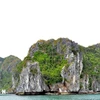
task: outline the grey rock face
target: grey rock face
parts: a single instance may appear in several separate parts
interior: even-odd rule
[[[100,82],[98,81],[97,80],[95,77],[91,80],[91,84],[90,82],[89,75],[84,75],[84,76],[81,80],[81,84],[80,93],[89,93],[90,92],[91,94],[91,90],[93,92],[100,92]]]
[[[80,89],[81,87],[80,92],[81,93],[88,93],[89,91],[89,77],[90,76],[86,75],[82,78],[81,82],[80,86],[81,84]]]
[[[12,74],[12,89],[15,89],[16,86],[14,76]]]
[[[24,68],[23,69],[20,76],[20,82],[16,90],[16,93],[20,93],[31,92],[38,92],[49,91],[49,89],[47,85],[45,83],[43,79],[40,71],[39,64],[37,62],[33,63],[28,62],[27,65],[27,66],[28,67]]]
[[[96,77],[94,79],[89,80],[89,77],[88,72],[86,76],[83,72],[84,72],[83,66],[84,68],[83,64],[83,60],[84,56],[82,55],[82,51],[84,55],[85,49],[84,47],[84,49],[76,43],[75,42],[65,38],[60,38],[57,40],[53,40],[53,39],[46,41],[43,40],[39,42],[32,46],[31,47],[29,53],[30,57],[32,58],[34,57],[34,53],[40,49],[39,44],[49,44],[47,43],[51,44],[52,48],[59,54],[63,55],[63,56],[68,62],[68,66],[66,66],[67,64],[63,67],[61,71],[61,75],[63,79],[62,83],[59,83],[63,85],[67,84],[66,85],[63,90],[60,84],[59,86],[58,83],[53,84],[51,88],[51,91],[59,91],[60,88],[60,91],[65,90],[63,91],[72,92],[81,92],[86,93],[87,91],[87,93],[91,91],[100,91],[100,83],[99,81],[95,79]],[[79,76],[82,74],[83,76],[83,78]],[[97,45],[97,47],[100,47],[100,46]],[[44,49],[43,53],[45,51]],[[90,76],[91,78],[91,75]],[[93,85],[90,85],[91,84]]]
[[[69,56],[67,58],[69,62],[69,66],[67,69],[66,66],[64,66],[61,72],[61,76],[63,77],[63,83],[66,79],[67,84],[68,92],[78,92],[80,88],[80,77],[83,67],[82,61],[82,57],[81,53],[77,52],[75,55],[73,52],[69,54],[66,54]]]
[[[65,86],[65,85],[61,83],[56,83],[58,84],[52,84],[54,85],[50,86],[51,92],[53,91],[53,92],[66,93],[67,93],[67,86]]]
[[[33,57],[34,52],[38,51],[39,50],[38,43],[36,43],[35,46],[30,48],[30,55],[29,53],[30,57]]]
[[[92,88],[94,92],[100,92],[100,82],[95,79],[94,80],[92,83]]]

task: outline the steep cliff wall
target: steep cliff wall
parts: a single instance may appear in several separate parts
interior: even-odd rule
[[[48,91],[48,88],[44,88],[43,90],[42,87],[49,86],[51,92],[55,92],[74,93],[80,93],[99,92],[100,90],[100,65],[99,60],[100,62],[100,46],[94,46],[86,48],[85,48],[70,40],[66,38],[60,38],[56,40],[52,39],[51,39],[47,41],[42,40],[38,41],[38,42],[30,47],[28,54],[18,67],[18,72],[20,75],[20,82],[17,89],[17,93],[20,92],[40,92],[35,90],[34,87],[35,85],[41,88],[42,89],[38,89],[37,87],[37,90],[40,90],[41,93],[44,89],[44,91]],[[33,62],[31,63],[37,62],[39,63],[41,75],[40,74],[36,74],[41,76],[38,77],[36,77],[30,72],[30,68],[32,68],[33,72],[35,71],[31,64],[27,66],[27,62]],[[43,84],[37,84],[37,81],[34,81],[34,79],[43,81]],[[29,85],[30,83],[31,81],[31,85]],[[30,86],[33,85],[32,87]]]
[[[69,54],[68,57],[69,66],[67,69],[66,66],[64,66],[61,72],[61,76],[63,77],[63,82],[67,81],[65,82],[67,82],[66,85],[67,83],[68,92],[78,92],[80,88],[80,77],[83,67],[82,60],[82,56],[78,51],[75,56],[73,53],[73,52]]]
[[[36,43],[37,44],[32,45],[29,51],[28,56],[24,59],[23,63],[26,63],[26,65],[23,65],[24,67],[27,66],[26,68],[30,68],[27,65],[28,60],[29,61],[33,62],[38,61],[39,63],[41,72],[45,82],[50,88],[52,92],[55,91],[62,92],[60,91],[67,92],[78,92],[80,88],[80,76],[83,68],[82,59],[82,53],[79,45],[76,43],[68,39],[64,38],[59,38],[61,39],[55,40],[52,39],[47,41],[41,40]],[[20,90],[23,82],[20,82],[22,81],[21,74],[20,76],[20,80],[19,88]],[[26,91],[23,87],[21,91]],[[26,75],[29,73],[26,71],[27,74]],[[33,82],[33,84],[37,84],[35,83]],[[24,77],[23,79],[25,80]],[[29,89],[31,92],[30,88]],[[25,81],[24,83],[26,83]],[[66,82],[66,86],[65,84]],[[56,88],[53,88],[54,87]]]
[[[29,94],[33,94],[31,93],[35,94],[33,93],[37,94],[35,93],[41,93],[45,92],[50,91],[48,87],[45,83],[43,79],[42,75],[40,71],[39,64],[36,62],[33,63],[27,62],[27,66],[25,69],[24,67],[20,75],[20,82],[16,90],[16,94],[26,94],[24,93]]]

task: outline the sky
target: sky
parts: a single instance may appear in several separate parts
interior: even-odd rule
[[[93,44],[100,43],[100,0],[0,0],[0,57],[5,57],[10,55],[14,55],[22,59],[26,56],[31,45],[35,43],[39,40],[42,39],[46,40],[51,38],[56,39],[61,37],[68,38],[86,47]]]

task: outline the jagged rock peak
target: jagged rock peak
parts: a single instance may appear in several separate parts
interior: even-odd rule
[[[27,62],[27,66],[28,67],[24,68],[23,69],[20,76],[20,82],[16,90],[16,92],[17,94],[24,93],[22,94],[27,93],[36,93],[49,91],[49,89],[47,85],[45,83],[43,79],[42,75],[40,71],[40,68],[38,62],[30,63],[32,62]]]

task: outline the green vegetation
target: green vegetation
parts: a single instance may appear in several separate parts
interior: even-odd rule
[[[9,91],[13,90],[12,89],[12,74],[16,73],[14,72],[14,68],[15,69],[17,64],[21,61],[20,59],[16,57],[11,55],[11,56],[6,57],[5,59],[1,59],[2,61],[1,65],[0,66],[0,92],[1,90],[1,89],[5,89]]]
[[[93,46],[86,48],[83,55],[83,67],[84,65],[83,70],[81,77],[82,77],[86,74],[89,75],[89,88],[91,89],[92,84],[92,80],[95,79],[98,81],[100,81],[100,48],[97,48],[96,46]]]
[[[100,50],[99,50],[92,48],[87,48],[85,52],[84,51],[83,59],[84,71],[83,69],[84,74],[87,74],[93,77],[99,77],[100,75]]]
[[[13,69],[14,71],[17,75],[18,77],[21,72],[24,66],[25,68],[26,66],[27,61],[30,61],[31,59],[31,57],[27,56],[26,56],[23,61],[22,61],[18,64],[16,65],[18,66]]]
[[[34,53],[34,56],[32,60],[34,63],[34,61],[38,61],[39,63],[42,74],[47,84],[51,84],[59,82],[63,81],[62,80],[62,79],[60,75],[62,67],[67,63],[67,59],[66,61],[63,56],[56,53],[55,55],[49,54],[51,53],[46,53],[39,51],[38,51]]]
[[[34,75],[37,74],[37,69],[35,68],[31,69],[30,68],[30,72]]]
[[[12,82],[11,79],[12,81],[11,77],[11,73],[9,73],[6,71],[5,70],[2,74],[2,76],[0,82],[0,91],[2,89],[6,89],[6,90],[10,89],[12,85]]]

